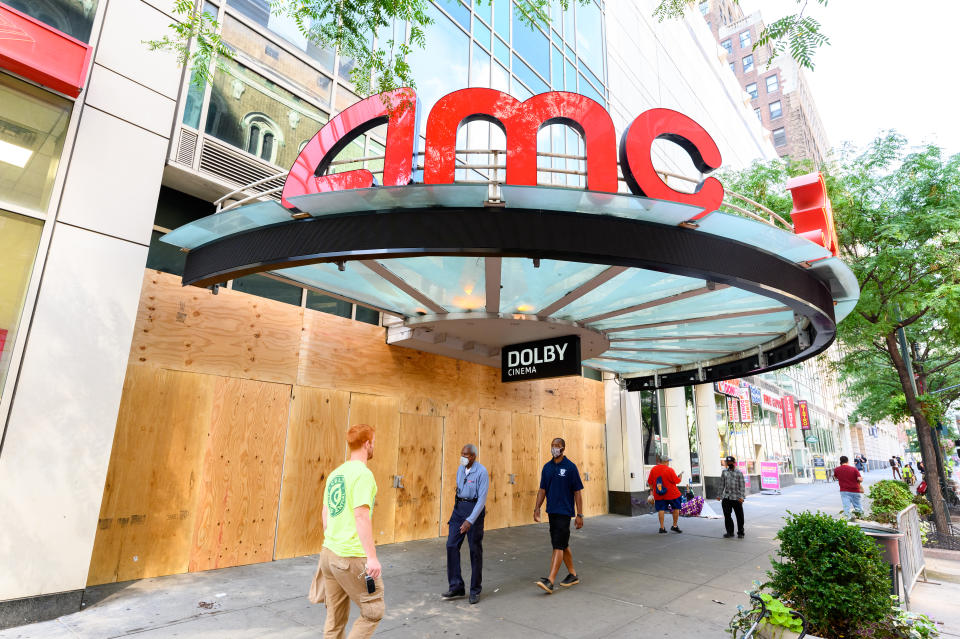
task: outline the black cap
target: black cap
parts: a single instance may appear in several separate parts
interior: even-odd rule
[[[727,462],[736,462],[736,460],[734,456],[727,456],[726,459]]]

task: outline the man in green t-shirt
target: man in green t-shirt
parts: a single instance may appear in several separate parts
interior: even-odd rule
[[[350,451],[349,458],[329,475],[324,491],[322,516],[324,531],[324,540],[320,560],[320,569],[324,579],[326,611],[325,638],[341,638],[348,619],[351,600],[359,606],[361,615],[355,622],[348,637],[352,639],[365,639],[373,634],[385,611],[383,581],[373,539],[372,514],[377,488],[374,476],[367,466],[367,461],[373,457],[375,432],[372,426],[357,423],[348,430],[347,441]],[[375,591],[369,593],[365,576],[372,577],[375,585]]]

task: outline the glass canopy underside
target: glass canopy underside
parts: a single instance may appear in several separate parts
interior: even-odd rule
[[[271,272],[314,290],[331,293],[409,320],[440,321],[448,314],[478,313],[478,317],[523,315],[572,323],[603,334],[611,348],[584,361],[584,365],[626,375],[643,375],[740,357],[789,334],[797,326],[794,312],[776,299],[696,278],[643,269],[544,259],[535,262],[530,258],[427,256],[347,261],[341,265],[323,263],[280,269]],[[837,322],[853,309],[859,293],[851,271],[822,247],[792,233],[756,221],[715,212],[697,221],[698,227],[690,231],[731,239],[795,263],[813,263],[811,270],[830,287],[835,303]],[[450,184],[364,189],[302,196],[291,199],[300,210],[314,217],[391,212],[396,209],[477,208],[480,216],[489,193],[487,185]],[[699,208],[627,195],[550,188],[505,186],[501,188],[505,208],[550,210],[622,217],[674,227],[695,215]],[[260,202],[220,213],[185,225],[163,237],[164,241],[191,250],[238,233],[291,222],[290,212],[275,202]]]

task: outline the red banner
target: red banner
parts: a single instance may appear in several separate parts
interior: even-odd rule
[[[731,423],[740,422],[739,409],[739,399],[732,397],[727,397],[728,421]]]
[[[1,356],[4,350],[4,347],[8,332],[6,329],[0,329],[0,354]]]
[[[796,420],[794,410],[794,397],[786,394],[782,399],[784,423],[786,428],[792,429],[796,429]]]
[[[738,379],[728,380],[715,382],[715,389],[716,391],[725,395],[739,397],[740,383]]]
[[[806,400],[800,400],[798,403],[798,407],[800,426],[801,430],[807,430],[811,429],[808,406]]]
[[[744,422],[752,422],[752,416],[750,392],[749,388],[739,388],[739,406],[741,421]]]

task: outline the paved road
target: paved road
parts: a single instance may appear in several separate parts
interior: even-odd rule
[[[393,638],[466,637],[493,639],[555,637],[666,637],[707,639],[725,637],[723,629],[754,580],[762,578],[777,547],[774,538],[786,511],[818,509],[834,513],[842,510],[836,483],[793,486],[776,495],[751,495],[745,503],[747,538],[722,539],[723,520],[681,519],[682,534],[659,535],[654,516],[626,517],[607,515],[588,519],[583,529],[572,534],[571,545],[582,583],[549,596],[532,583],[548,571],[549,537],[545,524],[486,532],[484,590],[479,604],[471,606],[464,600],[442,601],[438,594],[446,589],[444,539],[435,539],[384,546],[380,552],[386,583],[387,613],[376,635]],[[140,639],[195,637],[232,639],[321,637],[325,606],[308,604],[305,594],[315,566],[315,556],[262,564],[144,580],[94,589],[95,602],[84,611],[52,621],[0,632],[0,639],[24,639],[136,637]],[[868,483],[887,477],[882,470],[868,474]],[[466,547],[463,567],[469,566]]]

